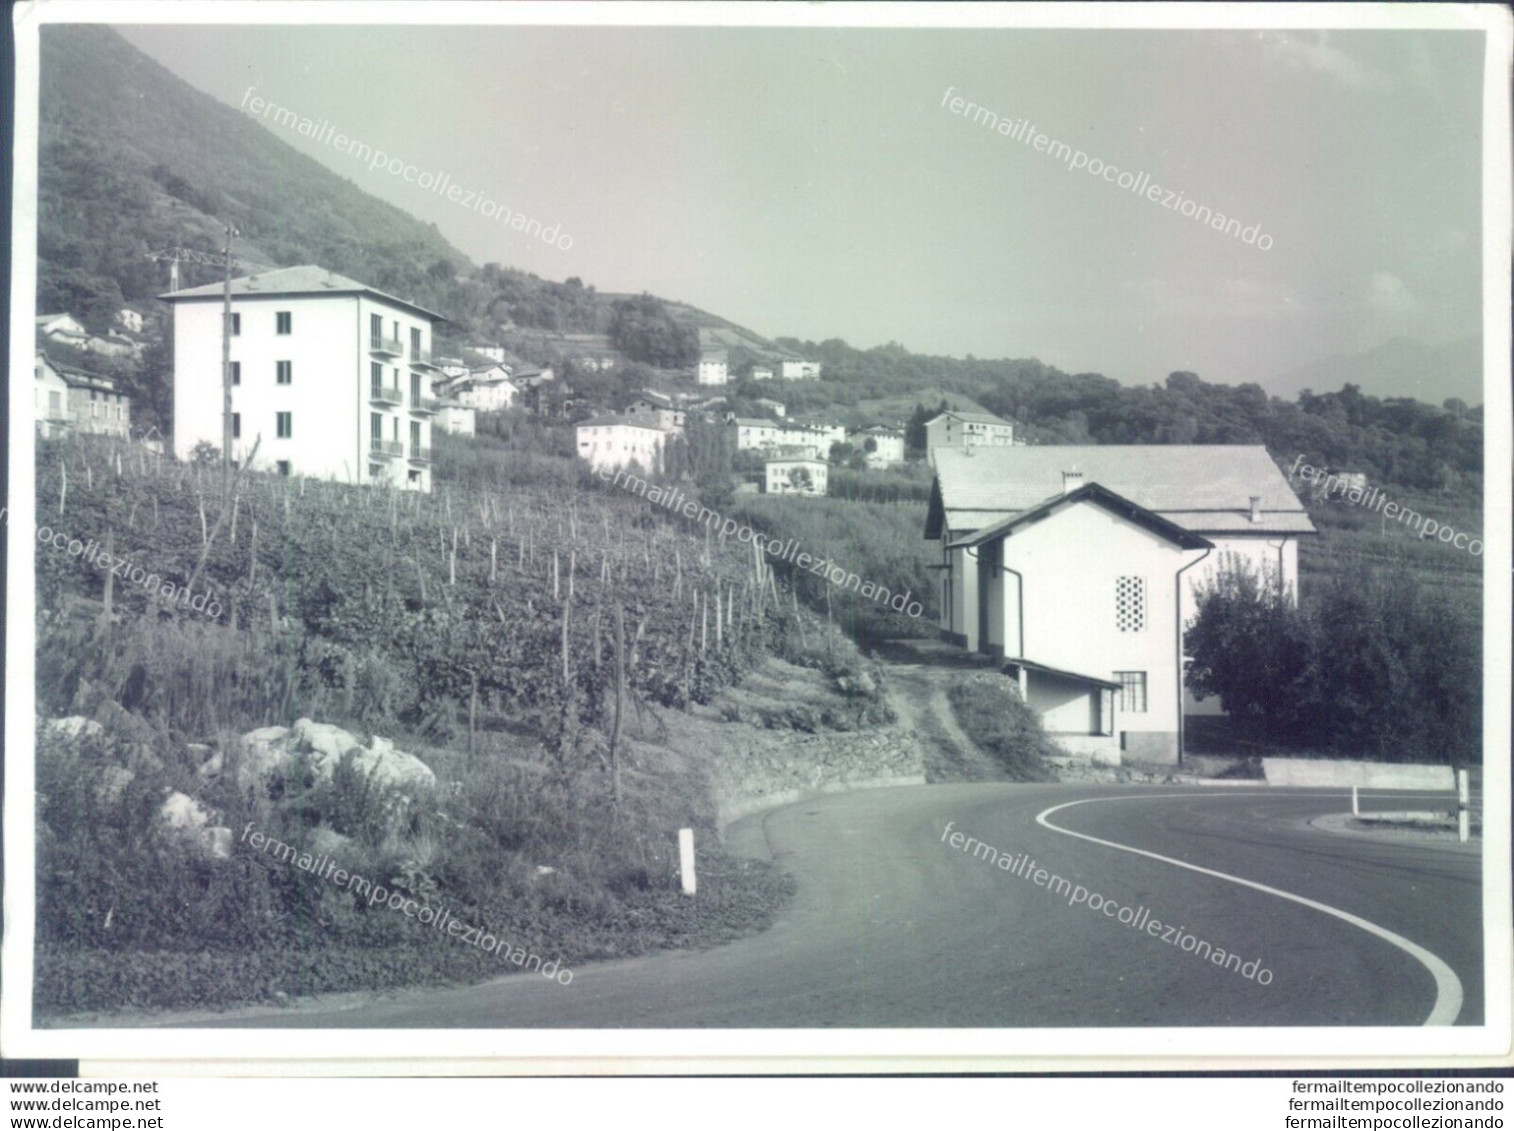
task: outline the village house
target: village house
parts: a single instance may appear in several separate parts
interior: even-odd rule
[[[780,369],[782,380],[796,380],[819,379],[821,371],[820,363],[795,358],[782,360]]]
[[[774,416],[781,418],[786,417],[786,407],[783,402],[766,398],[758,398],[753,403],[758,406],[772,412]]]
[[[473,353],[486,358],[495,363],[504,363],[506,359],[506,352],[503,346],[491,343],[480,343],[478,344],[470,344],[466,348]]]
[[[123,308],[114,315],[114,322],[120,329],[136,334],[142,334],[144,327],[144,316],[139,312],[130,308]]]
[[[641,423],[648,423],[669,432],[682,433],[686,422],[686,414],[683,410],[676,408],[671,398],[655,391],[647,390],[637,396],[627,407],[626,416]]]
[[[975,446],[1008,447],[1014,445],[1014,425],[988,413],[950,409],[940,413],[925,424],[927,460],[934,465],[936,452],[945,449],[960,450]]]
[[[856,450],[863,453],[868,468],[874,470],[882,469],[904,462],[905,453],[904,433],[900,430],[880,425],[875,425],[849,432],[848,441]]]
[[[439,403],[438,411],[433,423],[437,430],[451,434],[472,436],[476,434],[476,410],[457,401],[442,399]]]
[[[772,369],[768,367],[754,365],[750,370],[749,376],[752,380],[759,381],[770,380],[774,379],[774,373]]]
[[[764,460],[765,494],[804,494],[824,496],[827,492],[828,466],[823,460],[801,456],[789,456],[785,455]]]
[[[258,465],[285,475],[302,475],[428,491],[431,486],[431,427],[441,403],[431,393],[436,365],[429,355],[433,328],[444,316],[323,268],[306,264],[231,280],[232,435],[234,459],[246,459],[258,441]],[[159,296],[174,309],[174,452],[182,460],[201,442],[222,446],[222,284],[216,283]]]
[[[699,385],[721,386],[728,382],[728,353],[724,350],[706,350],[701,353],[696,375],[696,380]]]
[[[56,438],[73,432],[128,437],[130,432],[130,397],[118,389],[113,379],[50,360],[40,353],[35,358],[34,412],[38,436],[45,439]]]
[[[1215,700],[1197,701],[1183,686],[1182,631],[1196,613],[1195,588],[1228,561],[1245,561],[1297,600],[1297,539],[1316,531],[1284,476],[1262,446],[979,446],[939,451],[924,537],[939,543],[941,580],[941,634],[962,648],[999,657],[1053,739],[1069,751],[1108,761],[1176,762],[1180,759],[1185,714],[1222,714]]]
[[[521,390],[511,378],[511,369],[507,365],[496,363],[489,366],[471,370],[465,376],[449,382],[444,386],[446,395],[460,404],[477,411],[500,411],[513,407]]]
[[[65,313],[39,315],[35,319],[35,327],[38,334],[46,341],[59,342],[81,350],[86,349],[90,335],[84,326],[69,314]]]
[[[578,453],[596,472],[602,469],[628,469],[634,466],[648,473],[660,473],[663,469],[663,455],[668,432],[654,424],[626,416],[609,415],[592,419],[579,424],[576,429]]]

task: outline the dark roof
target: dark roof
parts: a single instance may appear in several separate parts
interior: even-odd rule
[[[1306,510],[1262,445],[1045,445],[937,451],[926,538],[938,538],[942,529],[971,532],[1013,516],[1062,493],[1064,472],[1073,472],[1188,530],[1205,533],[1270,534],[1315,532]],[[1250,521],[1250,497],[1259,496],[1260,522]]]
[[[985,412],[956,410],[957,409],[948,409],[941,412],[927,421],[927,425],[944,416],[952,416],[964,422],[992,424],[1012,426],[1011,422]]]
[[[1044,665],[1022,658],[1006,658],[1003,663],[1007,667],[1022,667],[1028,670],[1093,684],[1112,690],[1119,690],[1121,686],[1119,682],[1099,677]]]
[[[951,547],[976,547],[994,539],[1011,536],[1015,531],[1056,515],[1071,506],[1086,502],[1099,506],[1186,549],[1212,548],[1213,542],[1121,496],[1097,483],[1089,483],[1077,489],[1048,499],[1036,506],[950,543]]]
[[[577,427],[594,426],[622,425],[656,431],[667,431],[660,426],[641,419],[619,415],[610,414],[596,417],[579,422]]]
[[[280,296],[303,297],[338,294],[365,294],[373,296],[436,321],[448,321],[443,315],[360,282],[314,265],[303,265],[258,273],[230,280],[232,297]],[[223,283],[212,284],[161,294],[159,298],[167,302],[216,300],[223,296]]]

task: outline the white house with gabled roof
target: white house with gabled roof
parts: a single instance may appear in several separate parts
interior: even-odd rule
[[[257,467],[275,472],[430,491],[432,462],[431,425],[441,403],[433,394],[432,330],[444,316],[324,268],[306,265],[263,272],[231,280],[231,333],[233,457],[246,460],[258,440]],[[202,440],[220,448],[223,442],[222,283],[160,295],[174,309],[174,453],[183,460]]]
[[[1001,658],[1051,736],[1069,750],[1106,758],[1170,763],[1179,760],[1184,713],[1216,713],[1217,703],[1195,701],[1183,686],[1182,632],[1196,614],[1196,587],[1234,557],[1255,566],[1297,600],[1297,539],[1316,532],[1304,508],[1263,446],[1152,446],[972,447],[938,452],[925,535],[941,549],[941,635],[962,647]]]

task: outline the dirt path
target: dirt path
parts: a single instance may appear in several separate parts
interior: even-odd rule
[[[930,663],[885,659],[889,700],[898,716],[901,728],[914,731],[921,746],[921,755],[928,782],[980,781],[1008,781],[1006,773],[976,746],[956,721],[946,691],[949,681],[960,672],[961,668]]]

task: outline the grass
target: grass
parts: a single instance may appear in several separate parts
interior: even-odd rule
[[[1056,777],[1044,759],[1061,753],[1046,736],[1033,712],[1025,706],[1007,678],[997,674],[974,673],[954,682],[948,689],[948,697],[959,725],[975,744],[998,763],[1013,781],[1052,781]]]

